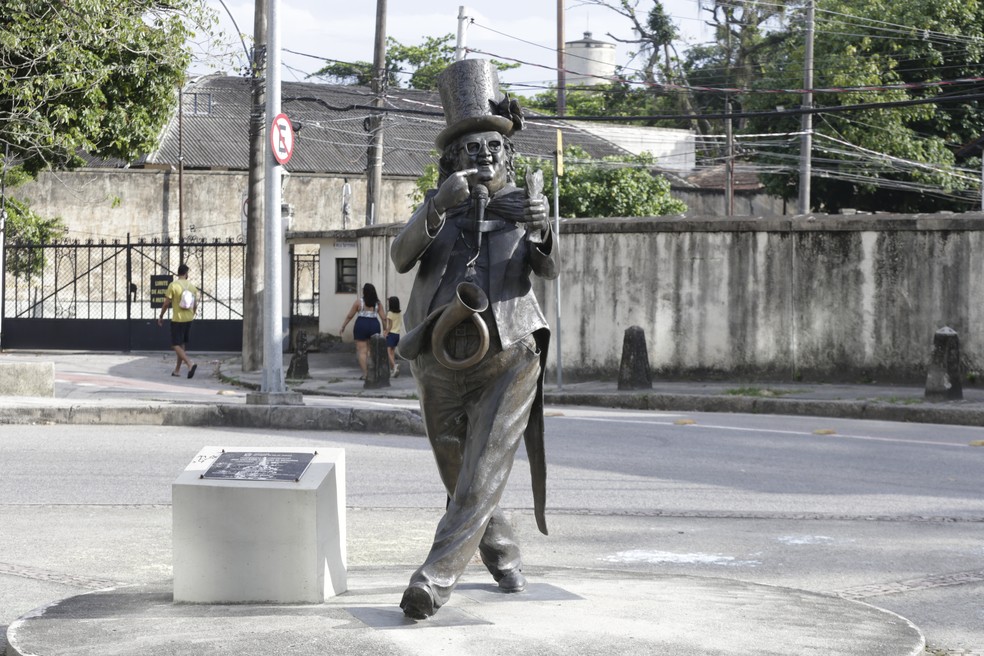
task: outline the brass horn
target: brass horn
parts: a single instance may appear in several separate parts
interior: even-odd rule
[[[439,363],[448,369],[461,370],[477,364],[488,352],[490,339],[488,327],[479,313],[485,311],[489,306],[488,297],[479,286],[468,282],[460,282],[456,289],[455,299],[447,305],[433,326],[431,344],[432,354]],[[468,357],[456,360],[448,353],[444,343],[447,335],[456,325],[470,318],[479,332],[480,344],[475,353]]]

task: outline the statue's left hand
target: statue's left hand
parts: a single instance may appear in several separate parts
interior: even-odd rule
[[[525,199],[523,216],[519,221],[531,229],[535,227],[542,229],[546,227],[548,223],[549,204],[543,195]]]

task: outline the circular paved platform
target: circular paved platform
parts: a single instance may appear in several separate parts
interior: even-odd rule
[[[576,570],[527,570],[531,584],[524,594],[504,594],[488,579],[470,570],[448,603],[432,618],[417,623],[404,617],[398,606],[409,571],[369,569],[349,572],[349,591],[318,605],[192,605],[172,603],[170,582],[101,591],[63,599],[17,620],[8,628],[8,656],[183,655],[267,654],[316,655],[510,655],[672,654],[676,656],[818,655],[831,656],[916,656],[924,650],[924,636],[907,619],[867,604],[804,591],[715,578],[655,576]]]

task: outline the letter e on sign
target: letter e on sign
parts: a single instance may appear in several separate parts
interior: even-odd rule
[[[270,131],[270,139],[272,151],[275,159],[279,164],[284,165],[288,163],[292,156],[294,145],[294,132],[290,121],[286,114],[281,113],[276,116],[272,123]]]

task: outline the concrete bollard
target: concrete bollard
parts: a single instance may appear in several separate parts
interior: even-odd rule
[[[308,356],[308,342],[306,332],[300,331],[296,337],[295,351],[291,358],[286,374],[287,379],[295,380],[310,379]]]
[[[957,332],[947,326],[938,330],[934,335],[933,350],[926,381],[925,398],[931,401],[959,400],[963,398],[962,391],[959,339]]]
[[[644,330],[638,326],[633,326],[625,330],[623,342],[622,356],[618,380],[618,390],[652,389],[652,379]]]
[[[367,373],[363,389],[376,389],[390,387],[390,372],[386,340],[380,333],[371,337],[368,344],[367,367]]]

